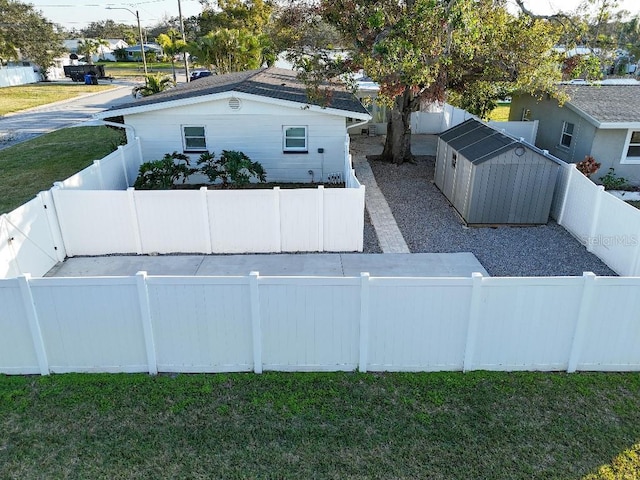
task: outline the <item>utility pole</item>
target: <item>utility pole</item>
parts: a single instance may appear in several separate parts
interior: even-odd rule
[[[145,53],[144,48],[144,40],[140,21],[139,12],[136,10],[135,12],[128,8],[124,7],[118,7],[106,6],[105,8],[110,10],[117,9],[129,11],[131,13],[136,16],[139,34],[140,44],[140,50],[143,63],[144,72],[145,78],[145,85],[147,82],[147,77],[148,73]]]
[[[186,39],[185,34],[184,25],[181,7],[181,0],[178,0],[179,17],[180,25],[180,29],[183,41],[184,41],[186,45]],[[189,77],[189,69],[187,57],[187,52],[183,50],[184,67],[186,78],[186,82],[189,82],[190,78]]]

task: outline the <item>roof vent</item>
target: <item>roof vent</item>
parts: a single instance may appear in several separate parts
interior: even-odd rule
[[[239,110],[241,106],[241,104],[240,99],[236,98],[237,97],[233,97],[229,99],[228,105],[231,110]]]

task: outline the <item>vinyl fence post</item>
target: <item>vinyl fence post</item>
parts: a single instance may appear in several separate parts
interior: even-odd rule
[[[143,163],[143,156],[142,152],[141,141],[139,137],[135,137],[136,148],[138,155],[138,169]]]
[[[281,204],[280,191],[280,187],[274,187],[273,190],[274,200],[275,214],[277,230],[276,232],[277,240],[277,249],[276,253],[280,253],[283,251],[282,244],[282,216],[280,202]]]
[[[126,163],[126,156],[124,150],[124,146],[120,145],[117,148],[117,149],[120,155],[121,164],[123,172],[123,177],[125,181],[125,183],[127,187],[131,186],[130,181],[129,183],[128,172]]]
[[[361,272],[361,278],[360,301],[360,322],[359,351],[359,372],[367,372],[367,368],[369,357],[370,325],[370,274],[367,272]]]
[[[468,325],[465,350],[463,362],[463,373],[473,369],[473,363],[475,355],[475,351],[477,336],[478,325],[481,318],[482,289],[483,274],[476,272],[472,272],[472,287]]]
[[[251,271],[249,277],[250,300],[252,327],[252,343],[254,367],[254,373],[260,374],[263,372],[262,351],[262,329],[260,311],[259,284],[259,272]]]
[[[203,230],[205,247],[203,251],[208,254],[212,254],[213,250],[211,234],[211,227],[209,214],[208,201],[208,187],[201,187],[200,189],[202,206],[203,210],[203,224],[204,232]]]
[[[65,248],[60,225],[53,197],[52,190],[59,188],[55,186],[48,191],[43,191],[38,194],[43,206],[47,220],[48,227],[52,238],[57,260],[60,262],[64,261],[66,254],[66,248]]]
[[[2,214],[0,217],[0,227],[4,226],[4,232],[0,232],[2,235],[3,239],[6,239],[8,249],[9,253],[9,257],[17,276],[23,273],[21,270],[16,254],[15,250],[12,243],[13,241],[9,229],[9,223],[7,214]]]
[[[576,169],[575,164],[568,164],[567,168],[569,169],[567,181],[564,189],[561,207],[557,220],[558,224],[564,227],[564,219],[566,208],[568,195],[571,188],[573,176]]]
[[[143,249],[137,211],[135,200],[135,189],[131,187],[127,188],[127,192],[129,201],[129,209],[131,221],[132,230],[134,237],[136,245],[136,253],[140,255],[143,253]]]
[[[34,347],[41,375],[49,375],[50,373],[47,355],[41,330],[37,310],[33,298],[30,285],[30,274],[25,274],[18,277],[18,281],[21,294]]]
[[[596,192],[595,201],[593,208],[593,213],[586,247],[588,252],[593,252],[594,246],[596,243],[595,238],[597,231],[601,209],[602,201],[602,197],[606,194],[603,186],[599,185]]]
[[[318,186],[317,191],[317,198],[318,220],[318,251],[323,253],[324,249],[324,186]]]
[[[142,324],[149,374],[155,376],[158,372],[157,361],[150,306],[147,284],[147,272],[143,271],[136,272],[136,284]]]
[[[96,170],[98,178],[99,186],[100,190],[105,190],[103,172],[102,173],[101,161],[99,160],[94,160],[93,163],[94,169]]]
[[[584,283],[580,303],[579,310],[575,326],[567,370],[568,374],[576,371],[583,345],[586,325],[585,325],[588,318],[591,307],[593,295],[593,290],[595,286],[596,275],[591,272],[584,272],[583,277]]]

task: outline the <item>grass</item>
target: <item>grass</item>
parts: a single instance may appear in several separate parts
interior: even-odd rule
[[[117,147],[123,134],[119,131],[105,127],[79,127],[59,130],[13,146],[0,151],[0,214],[8,212],[33,198],[40,191],[49,189],[55,181],[60,181],[65,179],[91,164],[93,160],[102,158]]]
[[[63,100],[71,99],[83,94],[115,88],[110,85],[59,84],[43,82],[43,83],[6,87],[2,88],[2,102],[0,102],[0,115],[2,115]]]
[[[640,201],[629,201],[626,203],[628,203],[638,209],[640,209]]]
[[[489,116],[489,120],[498,121],[508,121],[509,117],[510,109],[510,103],[498,103],[498,106],[491,112]]]
[[[502,373],[474,372],[470,373],[367,374],[349,373],[177,375],[152,377],[135,374],[58,375],[47,377],[0,377],[0,478],[168,478],[283,479],[288,478],[383,479],[390,478],[469,479],[569,479],[594,480],[640,478],[640,374],[584,374]]]

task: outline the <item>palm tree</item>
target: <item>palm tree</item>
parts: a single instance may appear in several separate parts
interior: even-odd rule
[[[173,81],[176,82],[176,76],[175,63],[174,59],[175,55],[185,51],[187,45],[185,41],[181,38],[181,34],[175,29],[171,29],[165,34],[161,34],[156,38],[156,42],[161,46],[165,54],[169,56],[171,62],[173,78]]]
[[[93,65],[92,55],[100,50],[100,46],[109,46],[109,44],[106,40],[100,39],[95,39],[87,38],[89,39],[79,40],[77,49],[77,53],[85,57],[85,59],[89,65]]]
[[[141,96],[146,97],[166,90],[175,86],[175,82],[168,76],[164,76],[157,74],[155,75],[148,75],[146,78],[146,84],[137,86],[132,89],[132,93],[134,97]]]

